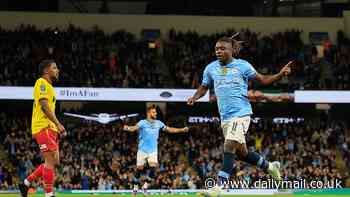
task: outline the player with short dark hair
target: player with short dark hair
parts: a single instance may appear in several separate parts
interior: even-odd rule
[[[59,134],[63,134],[66,132],[64,127],[57,118],[55,114],[56,94],[52,84],[59,80],[59,70],[56,64],[53,60],[44,60],[39,65],[39,72],[41,77],[36,81],[33,92],[34,99],[32,117],[32,134],[39,146],[41,152],[45,160],[45,162],[36,168],[34,172],[25,179],[24,182],[19,185],[20,192],[22,197],[27,197],[29,188],[32,182],[41,177],[44,182],[45,197],[54,197],[54,192],[55,168],[59,163]]]
[[[218,107],[221,118],[221,126],[223,130],[225,139],[224,146],[224,152],[223,167],[218,174],[219,182],[219,188],[221,188],[220,184],[230,178],[234,170],[234,162],[236,158],[258,167],[271,174],[275,179],[280,180],[280,162],[269,162],[256,152],[248,151],[246,144],[245,136],[250,124],[250,117],[252,110],[248,97],[248,81],[255,79],[264,85],[268,85],[280,79],[291,72],[292,61],[285,65],[278,74],[272,75],[263,75],[257,72],[250,63],[242,59],[235,58],[239,52],[241,46],[241,42],[228,37],[222,37],[216,42],[215,49],[217,60],[207,65],[204,71],[202,83],[194,95],[188,99],[188,105],[193,105],[199,99],[206,94],[209,86],[213,84],[217,99]]]

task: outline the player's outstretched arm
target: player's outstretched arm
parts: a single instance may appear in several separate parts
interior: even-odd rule
[[[124,125],[123,128],[123,130],[131,132],[134,132],[138,130],[139,128],[137,125],[133,126]]]
[[[188,132],[189,130],[189,128],[188,127],[180,128],[175,128],[166,126],[164,129],[166,132],[171,133],[181,133]]]
[[[256,80],[260,82],[260,83],[264,85],[268,85],[276,81],[280,80],[283,76],[287,76],[288,75],[291,73],[291,68],[294,63],[294,61],[289,61],[288,64],[287,64],[282,68],[278,74],[272,75],[263,75],[259,73],[256,74]]]
[[[40,102],[41,108],[43,112],[48,118],[51,121],[57,126],[59,132],[62,133],[66,132],[65,128],[64,127],[58,120],[54,112],[50,110],[48,102],[49,101],[45,98],[46,99],[40,99],[39,104]]]
[[[193,106],[195,102],[206,94],[208,90],[208,87],[202,85],[201,84],[195,93],[192,97],[188,98],[187,104]]]
[[[249,90],[248,93],[248,99],[253,102],[263,101],[272,102],[288,102],[293,100],[293,98],[287,94],[285,95],[272,96],[266,95],[262,92],[257,90]]]

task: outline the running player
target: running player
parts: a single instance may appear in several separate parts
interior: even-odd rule
[[[65,127],[60,123],[55,114],[56,94],[52,84],[58,80],[59,76],[59,70],[56,64],[53,60],[44,60],[39,65],[39,70],[41,77],[36,81],[33,92],[34,98],[32,117],[32,134],[39,146],[41,152],[44,158],[45,162],[36,168],[34,172],[25,179],[24,182],[19,185],[20,192],[22,197],[27,197],[29,186],[40,177],[42,177],[44,183],[45,197],[54,197],[54,192],[55,168],[59,163],[59,149],[58,134],[65,134]]]
[[[231,38],[223,37],[216,42],[215,49],[216,56],[218,60],[211,62],[204,70],[202,83],[194,95],[188,99],[188,105],[193,105],[199,99],[206,94],[209,86],[213,83],[218,105],[219,112],[221,117],[221,124],[225,138],[224,147],[224,152],[223,167],[218,174],[219,182],[219,188],[221,188],[221,183],[229,179],[233,172],[235,159],[237,158],[250,164],[254,165],[271,174],[274,179],[281,180],[280,169],[280,163],[276,161],[274,162],[269,162],[256,152],[248,151],[246,144],[245,136],[250,124],[250,116],[252,112],[251,106],[248,99],[248,80],[255,79],[264,85],[268,85],[280,79],[291,72],[291,66],[294,62],[290,62],[282,68],[278,74],[272,75],[263,75],[257,72],[250,63],[242,59],[232,57],[237,51],[237,42]]]
[[[147,115],[146,119],[140,121],[134,126],[130,126],[124,125],[124,130],[131,132],[139,131],[138,143],[137,162],[136,161],[137,169],[137,176],[139,176],[141,172],[144,168],[145,164],[148,163],[149,167],[153,168],[158,166],[158,145],[159,131],[164,131],[170,133],[177,133],[188,132],[189,128],[188,127],[180,128],[175,128],[167,126],[162,122],[156,119],[157,115],[156,107],[157,106],[153,105],[147,108]]]

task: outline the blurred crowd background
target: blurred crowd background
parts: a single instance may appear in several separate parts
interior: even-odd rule
[[[57,62],[61,70],[60,86],[118,87],[141,88],[197,88],[201,81],[202,72],[207,64],[215,59],[214,46],[217,39],[223,36],[231,36],[236,31],[232,29],[225,32],[209,35],[202,35],[193,31],[183,32],[173,29],[166,33],[165,39],[155,41],[153,48],[147,40],[137,39],[135,35],[123,30],[117,31],[111,34],[106,34],[96,26],[91,31],[83,30],[72,25],[65,29],[58,29],[54,27],[42,30],[30,25],[22,25],[15,30],[8,30],[0,28],[0,85],[19,86],[32,86],[37,78],[36,72],[38,63],[44,58],[52,58]],[[332,43],[328,40],[323,43],[322,50],[311,44],[304,44],[300,37],[301,31],[297,30],[290,30],[283,32],[276,32],[270,35],[262,35],[258,32],[253,32],[248,29],[236,30],[241,33],[239,39],[246,41],[239,57],[246,59],[260,72],[265,74],[276,73],[290,60],[296,60],[296,65],[293,76],[284,79],[268,88],[286,91],[305,89],[321,90],[328,89],[334,89],[338,90],[349,89],[349,70],[350,56],[349,50],[350,44],[349,39],[345,37],[343,32],[339,31],[337,37],[337,43]],[[253,87],[260,88],[257,84],[252,84]]]
[[[159,141],[159,166],[153,170],[145,168],[140,177],[136,176],[137,133],[130,133],[122,130],[122,123],[112,123],[105,125],[89,122],[67,122],[67,128],[69,135],[61,140],[60,147],[61,163],[57,171],[57,179],[55,186],[60,189],[98,189],[102,190],[117,189],[132,189],[133,185],[148,182],[150,188],[175,189],[183,188],[200,189],[204,188],[204,180],[209,177],[215,177],[221,166],[223,153],[223,135],[218,123],[191,124],[190,133],[178,134],[161,133]],[[350,147],[349,130],[343,122],[317,120],[308,120],[285,123],[275,123],[269,119],[252,122],[247,139],[248,150],[256,150],[269,160],[279,160],[282,165],[282,175],[285,180],[301,180],[299,179],[329,181],[338,179],[343,181],[343,187],[349,175]],[[37,145],[31,137],[30,126],[30,116],[26,114],[20,114],[0,113],[0,132],[2,148],[0,156],[6,156],[9,160],[0,163],[0,189],[15,189],[19,180],[23,180],[34,168],[42,162]],[[237,169],[233,179],[253,182],[270,177],[263,172],[242,162],[237,162]],[[169,113],[166,123],[173,126],[175,120],[182,119]],[[132,119],[129,123],[135,123],[137,119]]]

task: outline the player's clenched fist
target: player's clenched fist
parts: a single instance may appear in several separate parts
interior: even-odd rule
[[[187,105],[193,106],[196,101],[197,100],[193,97],[189,97],[191,98],[188,98],[187,103]]]
[[[57,126],[57,128],[59,132],[60,137],[66,137],[67,135],[67,133],[65,128],[60,122]]]
[[[183,128],[184,132],[188,132],[189,131],[189,127],[185,127]]]
[[[65,127],[61,124],[59,124],[61,123],[57,124],[57,128],[60,134],[61,133],[65,133],[66,131]]]
[[[128,125],[124,125],[123,128],[123,130],[128,131],[129,130],[129,126]]]

